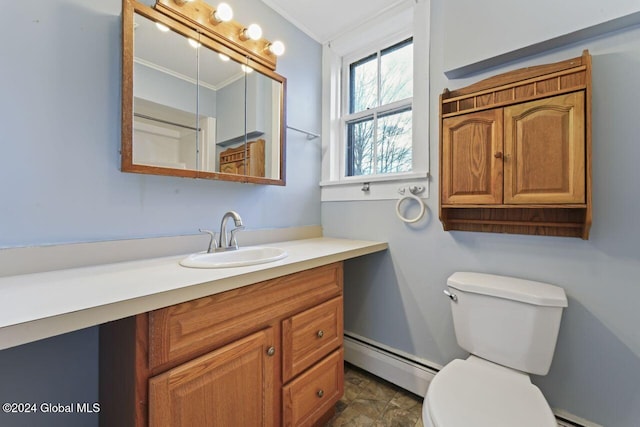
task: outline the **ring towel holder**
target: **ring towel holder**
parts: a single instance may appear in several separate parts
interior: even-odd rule
[[[424,191],[424,187],[420,186],[412,186],[410,187],[406,187],[400,188],[398,192],[401,196],[396,205],[396,214],[400,220],[406,223],[414,223],[420,220],[424,216],[426,208],[425,204],[420,197],[416,196]],[[408,218],[403,215],[400,210],[401,205],[405,200],[409,201],[414,200],[419,204],[420,208],[418,215],[412,218]]]

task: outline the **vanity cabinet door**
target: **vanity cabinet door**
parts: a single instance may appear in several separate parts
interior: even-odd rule
[[[502,152],[503,142],[503,113],[501,108],[452,117],[443,120],[442,131],[442,173],[441,200],[442,204],[502,204],[503,172]]]
[[[530,204],[585,203],[585,124],[584,93],[580,91],[510,106],[504,109],[505,123],[504,204]]]
[[[274,412],[276,364],[280,362],[274,351],[274,328],[268,328],[231,343],[219,349],[149,379],[149,427],[265,426],[275,426],[278,418]]]

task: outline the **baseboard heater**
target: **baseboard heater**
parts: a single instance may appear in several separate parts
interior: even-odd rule
[[[424,396],[430,382],[439,370],[439,366],[430,366],[418,359],[402,352],[353,333],[344,331],[344,359],[349,363],[396,385],[419,396]]]
[[[344,331],[344,355],[345,361],[372,374],[421,397],[425,395],[429,384],[442,367],[438,365],[361,336],[352,332]],[[603,427],[597,424],[587,421],[561,410],[554,410],[559,427]]]

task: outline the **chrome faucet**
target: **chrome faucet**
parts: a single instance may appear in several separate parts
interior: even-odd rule
[[[218,244],[215,237],[215,233],[212,231],[204,229],[199,229],[200,232],[209,234],[210,238],[207,253],[211,253],[215,251],[217,248],[217,244]]]
[[[238,249],[236,238],[236,233],[244,228],[242,220],[240,216],[236,211],[230,211],[225,213],[222,219],[220,229],[220,234],[218,243],[217,248],[213,249],[216,251],[220,251],[233,250]],[[234,221],[236,228],[231,231],[229,239],[227,235],[226,226],[227,220],[231,217]]]

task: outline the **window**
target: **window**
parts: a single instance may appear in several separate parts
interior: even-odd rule
[[[430,0],[400,1],[397,6],[323,44],[322,164],[321,201],[382,200],[397,199],[400,188],[416,185],[426,188],[421,197],[428,197],[429,153],[429,42]]]
[[[364,57],[351,61],[347,60],[343,67],[343,79],[348,88],[344,90],[343,111],[348,112],[342,116],[346,154],[345,159],[345,176],[377,175],[412,172],[412,112],[413,90],[413,38],[408,38]]]

